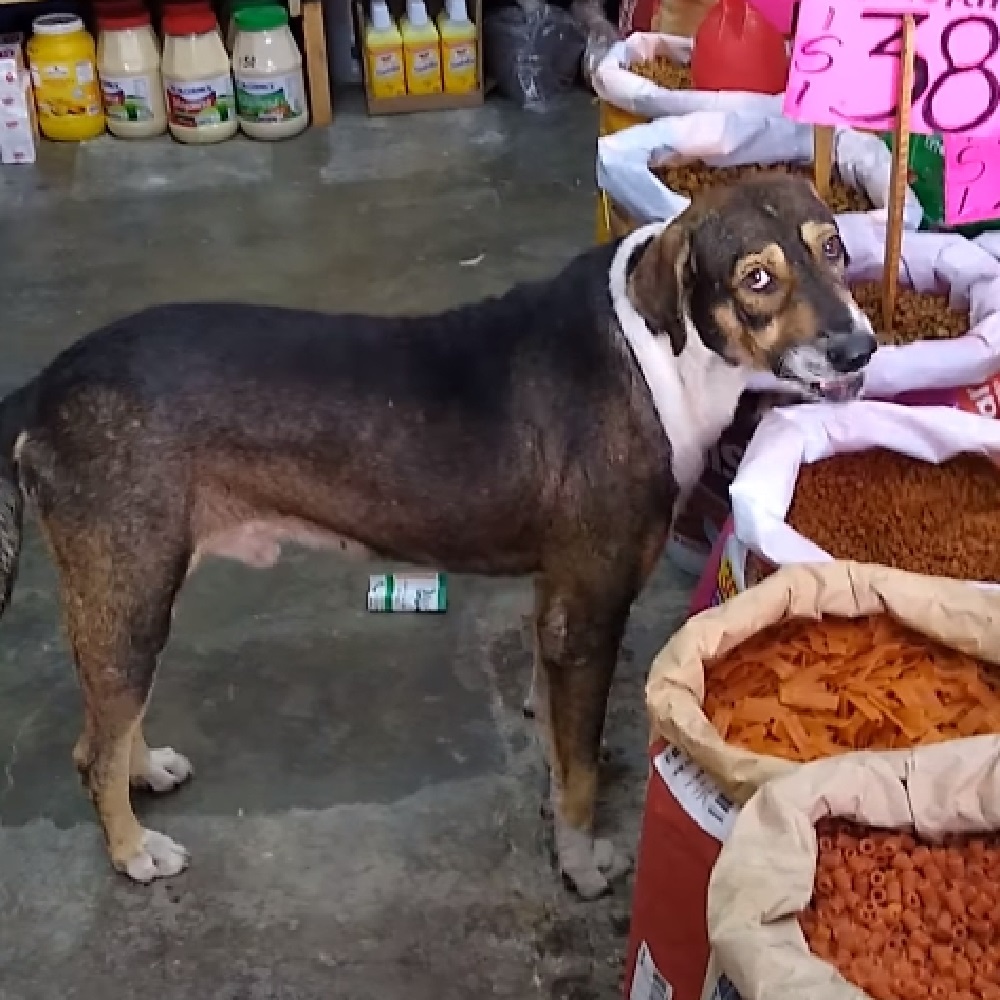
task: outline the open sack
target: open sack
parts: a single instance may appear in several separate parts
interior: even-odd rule
[[[614,45],[599,63],[592,80],[595,91],[600,99],[635,116],[650,120],[673,115],[681,115],[702,110],[739,110],[780,116],[783,96],[741,92],[719,91],[675,90],[663,87],[630,71],[629,66],[664,55],[677,65],[690,65],[693,42],[690,37],[638,32]]]
[[[884,754],[865,752],[811,763],[765,786],[745,805],[718,860],[710,880],[707,915],[714,969],[733,985],[744,1000],[859,1000],[868,994],[846,980],[834,967],[811,953],[795,917],[811,900],[818,850],[814,824],[825,817],[839,817],[872,826],[891,828],[913,827],[921,838],[936,840],[946,833],[992,832],[1000,829],[1000,738],[986,736]],[[717,993],[719,976],[710,977],[703,997],[707,1000]]]
[[[665,995],[641,992],[642,982],[670,984],[675,1000],[699,1000],[709,972],[709,944],[705,910],[711,871],[739,816],[740,804],[749,800],[765,782],[810,766],[727,743],[704,711],[707,664],[772,626],[792,618],[817,620],[824,615],[855,617],[884,613],[947,646],[991,660],[1000,658],[1000,596],[957,581],[937,580],[880,567],[841,562],[785,567],[748,591],[687,621],[673,636],[654,661],[645,691],[651,727],[652,762],[640,841],[626,973],[630,996]]]
[[[1000,422],[952,407],[912,407],[873,401],[858,401],[840,404],[804,404],[773,409],[764,416],[748,446],[730,489],[733,517],[733,534],[724,542],[723,569],[733,577],[735,589],[742,590],[767,568],[791,564],[830,561],[832,556],[792,528],[786,521],[801,467],[836,454],[883,448],[936,464],[963,453],[976,453],[1000,459]]]
[[[664,118],[601,137],[598,142],[597,185],[637,224],[658,220],[671,220],[688,206],[689,198],[664,186],[649,167],[700,160],[714,167],[813,162],[813,127],[784,118],[743,111],[698,111],[690,114]],[[836,131],[834,153],[836,167],[844,182],[865,192],[875,208],[868,214],[884,220],[890,186],[891,154],[879,137],[841,128]],[[907,187],[903,222],[907,229],[917,229],[924,213],[912,190]]]
[[[971,329],[964,336],[950,340],[930,340],[880,347],[866,369],[864,394],[870,398],[887,398],[915,390],[949,388],[982,382],[1000,368],[1000,262],[973,242],[957,235],[907,231],[903,236],[899,273],[900,282],[920,292],[947,293],[951,308],[969,310]],[[837,220],[850,259],[848,281],[882,280],[884,271],[885,228],[866,216],[844,216]]]
[[[900,623],[957,650],[1000,665],[1000,594],[964,582],[927,577],[879,566],[833,561],[825,563],[785,567],[749,590],[688,620],[675,634],[653,662],[646,688],[647,705],[654,737],[661,737],[694,758],[735,802],[745,802],[767,781],[805,766],[788,760],[763,755],[726,743],[704,713],[705,665],[768,627],[793,618],[818,619],[825,615],[850,618],[886,613]]]

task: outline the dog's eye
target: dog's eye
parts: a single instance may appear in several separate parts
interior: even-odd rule
[[[832,261],[838,261],[844,256],[844,246],[839,235],[832,235],[823,243],[823,253],[827,260]]]
[[[743,279],[743,284],[748,290],[759,293],[765,292],[771,287],[773,280],[771,274],[762,268],[753,268]]]

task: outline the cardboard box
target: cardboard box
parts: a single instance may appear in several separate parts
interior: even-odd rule
[[[23,50],[23,34],[0,34],[0,164],[30,164],[35,162],[38,138],[38,127],[30,76],[25,64]]]
[[[478,89],[467,94],[452,94],[444,93],[421,95],[407,95],[390,98],[375,98],[371,90],[364,44],[366,19],[366,5],[359,0],[355,0],[353,7],[355,19],[355,36],[358,40],[368,113],[373,116],[380,115],[477,107],[483,104],[485,92],[484,81],[482,22],[482,0],[475,0],[467,5],[470,18],[477,27],[477,64]],[[443,0],[427,0],[426,4],[429,17],[434,21],[443,7]],[[389,0],[390,11],[397,22],[405,9],[405,0]]]

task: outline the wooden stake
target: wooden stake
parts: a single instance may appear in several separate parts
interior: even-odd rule
[[[898,109],[893,141],[893,154],[884,263],[883,308],[883,330],[887,335],[893,331],[893,316],[897,293],[902,237],[903,215],[908,176],[911,100],[914,72],[915,26],[913,15],[906,14],[903,21],[903,33],[897,104]]]
[[[814,163],[814,178],[817,191],[824,200],[829,197],[832,168],[834,128],[827,126],[813,126]]]

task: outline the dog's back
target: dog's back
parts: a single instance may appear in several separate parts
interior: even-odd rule
[[[610,330],[606,269],[614,248],[602,248],[579,257],[551,281],[519,286],[504,296],[431,317],[389,318],[222,304],[160,306],[117,322],[68,348],[0,417],[0,451],[9,456],[19,433],[25,482],[42,510],[60,506],[72,490],[77,517],[101,519],[114,509],[119,523],[148,512],[149,497],[184,516],[193,549],[223,522],[281,518],[314,525],[387,556],[467,571],[530,572],[537,567],[542,535],[556,505],[567,506],[567,478],[608,474],[603,454],[596,469],[586,469],[595,426],[635,412],[623,399],[638,390],[630,359]],[[635,427],[612,430],[621,457],[636,444]],[[14,490],[1,538],[17,534]],[[94,509],[80,510],[82,496]]]

